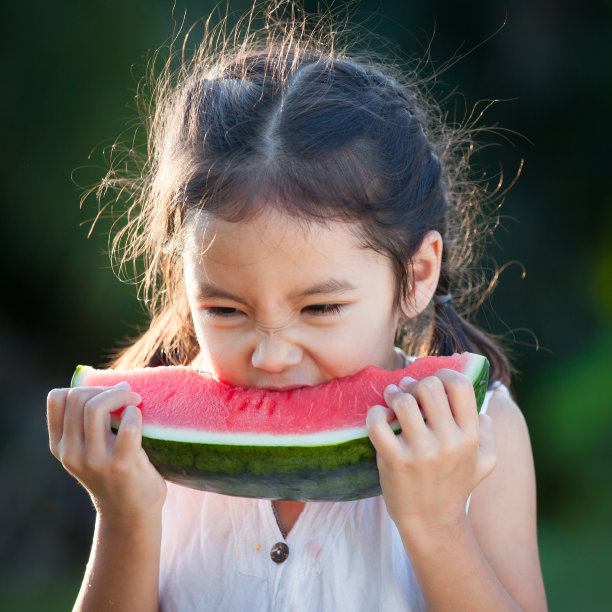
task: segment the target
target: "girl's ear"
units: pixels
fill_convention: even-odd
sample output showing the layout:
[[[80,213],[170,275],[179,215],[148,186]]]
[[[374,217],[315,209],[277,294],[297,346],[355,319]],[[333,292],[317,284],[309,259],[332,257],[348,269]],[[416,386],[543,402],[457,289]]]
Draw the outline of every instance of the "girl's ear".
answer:
[[[413,317],[421,313],[427,306],[433,298],[437,287],[441,268],[443,241],[439,232],[431,230],[426,234],[413,258],[412,269],[412,281],[409,294],[402,299],[402,311],[406,317]]]

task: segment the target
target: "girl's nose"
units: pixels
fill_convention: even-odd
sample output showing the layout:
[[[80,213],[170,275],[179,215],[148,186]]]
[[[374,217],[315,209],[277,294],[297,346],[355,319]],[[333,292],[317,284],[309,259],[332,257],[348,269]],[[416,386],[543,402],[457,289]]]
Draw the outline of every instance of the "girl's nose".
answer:
[[[261,336],[256,346],[251,358],[251,362],[254,367],[272,373],[278,373],[291,366],[297,365],[302,360],[302,349],[276,334],[266,333]]]

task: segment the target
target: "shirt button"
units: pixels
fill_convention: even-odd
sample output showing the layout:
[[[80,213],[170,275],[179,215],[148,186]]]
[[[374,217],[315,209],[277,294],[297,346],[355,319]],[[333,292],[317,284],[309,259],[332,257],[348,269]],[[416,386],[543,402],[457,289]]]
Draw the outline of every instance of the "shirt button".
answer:
[[[288,545],[284,542],[278,542],[271,548],[270,555],[271,559],[276,563],[280,563],[284,562],[287,558],[289,554],[289,549]]]

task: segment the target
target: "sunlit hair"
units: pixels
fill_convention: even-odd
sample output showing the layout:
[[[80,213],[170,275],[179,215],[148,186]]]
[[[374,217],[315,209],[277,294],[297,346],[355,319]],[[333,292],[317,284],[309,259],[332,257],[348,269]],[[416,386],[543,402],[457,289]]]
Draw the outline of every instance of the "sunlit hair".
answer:
[[[422,94],[426,84],[409,70],[398,71],[340,48],[337,27],[327,17],[315,23],[291,10],[277,21],[274,11],[263,12],[264,27],[253,26],[254,12],[232,30],[205,22],[203,41],[188,54],[189,35],[179,50],[173,43],[160,71],[160,55],[152,60],[150,77],[139,93],[141,115],[148,142],[146,155],[139,157],[133,149],[115,159],[97,191],[101,207],[130,203],[116,223],[112,250],[121,275],[129,274],[136,281],[151,318],[149,330],[115,357],[115,367],[190,363],[199,351],[186,297],[182,269],[183,233],[188,212],[195,210],[228,221],[245,221],[270,206],[304,222],[353,224],[363,245],[387,256],[396,275],[398,304],[405,302],[412,286],[411,261],[427,231],[438,230],[444,239],[442,268],[437,295],[452,293],[452,303],[432,303],[420,317],[402,320],[397,340],[408,354],[447,354],[467,350],[487,355],[492,364],[492,378],[509,383],[511,368],[503,352],[493,340],[467,321],[493,287],[476,268],[490,227],[487,213],[494,199],[481,184],[468,178],[475,125],[448,123],[441,111]],[[106,202],[109,188],[117,197]]]

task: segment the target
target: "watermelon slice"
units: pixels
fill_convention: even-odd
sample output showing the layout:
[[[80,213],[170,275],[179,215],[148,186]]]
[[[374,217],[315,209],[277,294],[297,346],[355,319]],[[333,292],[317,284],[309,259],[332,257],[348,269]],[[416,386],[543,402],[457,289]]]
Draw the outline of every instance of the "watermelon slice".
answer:
[[[485,357],[469,353],[443,357],[425,357],[416,360],[402,370],[390,371],[375,367],[368,367],[356,374],[320,385],[283,391],[233,387],[184,366],[141,368],[130,370],[97,370],[87,366],[77,366],[71,386],[111,386],[124,380],[142,397],[143,433],[142,445],[154,465],[166,479],[194,488],[237,496],[308,501],[344,501],[377,495],[381,493],[374,449],[368,437],[365,425],[367,412],[372,405],[384,403],[383,391],[388,384],[397,383],[406,375],[418,380],[446,367],[464,373],[473,383],[479,408],[482,403],[488,382],[489,364]],[[112,425],[117,428],[121,410],[112,415]]]

